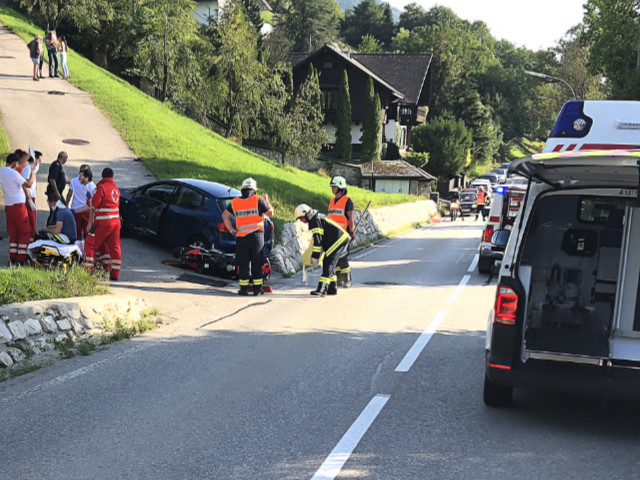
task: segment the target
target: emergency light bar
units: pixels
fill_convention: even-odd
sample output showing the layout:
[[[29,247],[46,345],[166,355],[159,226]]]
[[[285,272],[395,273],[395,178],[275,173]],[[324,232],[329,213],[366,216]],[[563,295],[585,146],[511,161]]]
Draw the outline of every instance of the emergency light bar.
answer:
[[[506,193],[507,189],[507,188],[503,186],[499,186],[495,188],[495,193],[499,194],[503,194]]]
[[[567,101],[563,107],[548,137],[582,138],[586,136],[589,132],[593,123],[593,119],[584,114],[583,109],[584,105],[584,101]],[[638,123],[638,129],[640,129],[640,122],[626,122],[628,124]],[[625,123],[624,121],[619,123]]]

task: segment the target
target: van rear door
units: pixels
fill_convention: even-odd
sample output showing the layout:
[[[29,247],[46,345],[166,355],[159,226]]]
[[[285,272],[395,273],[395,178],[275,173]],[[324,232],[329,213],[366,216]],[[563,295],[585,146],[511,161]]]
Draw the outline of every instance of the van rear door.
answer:
[[[637,231],[629,228],[636,223],[624,220],[632,217],[637,197],[639,152],[591,153],[543,155],[514,162],[511,169],[533,180],[549,186],[533,198],[534,204],[529,215],[517,265],[517,275],[528,293],[523,332],[523,355],[538,359],[548,355],[603,359],[622,351],[623,343],[618,336],[621,307],[635,311],[640,307],[636,305],[640,259],[627,270],[623,281],[619,270],[633,250],[633,238],[640,239],[640,212],[637,216]],[[637,338],[625,344],[627,356],[640,360],[640,319]],[[627,333],[634,331],[628,320]],[[620,295],[620,284],[628,297]]]

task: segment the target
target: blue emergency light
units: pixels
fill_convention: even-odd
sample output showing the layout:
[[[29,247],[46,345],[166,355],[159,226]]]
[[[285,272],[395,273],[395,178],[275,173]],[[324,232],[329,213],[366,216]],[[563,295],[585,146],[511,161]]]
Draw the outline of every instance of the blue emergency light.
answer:
[[[503,194],[506,193],[507,189],[507,188],[503,186],[499,186],[495,188],[495,193],[499,194]]]
[[[584,101],[567,101],[562,108],[548,137],[580,138],[584,137],[588,134],[593,123],[593,119],[584,114],[583,108],[584,106]]]

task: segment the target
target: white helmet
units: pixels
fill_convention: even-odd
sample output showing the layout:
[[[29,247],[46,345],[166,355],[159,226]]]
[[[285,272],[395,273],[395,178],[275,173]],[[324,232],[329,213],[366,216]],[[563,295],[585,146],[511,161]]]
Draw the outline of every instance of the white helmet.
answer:
[[[330,185],[331,187],[335,186],[340,189],[343,189],[347,188],[347,184],[345,178],[341,176],[336,176],[331,180]]]
[[[242,182],[241,190],[242,189],[248,189],[257,190],[257,181],[250,177],[246,179]]]
[[[308,219],[307,214],[308,214],[314,210],[311,207],[306,204],[300,204],[295,208],[294,215],[296,220],[300,218],[304,217]]]

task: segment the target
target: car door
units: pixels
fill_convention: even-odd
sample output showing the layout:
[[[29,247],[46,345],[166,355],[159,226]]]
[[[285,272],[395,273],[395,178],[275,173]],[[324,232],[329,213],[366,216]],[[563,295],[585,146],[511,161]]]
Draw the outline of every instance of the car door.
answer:
[[[134,216],[133,223],[137,232],[153,236],[158,236],[160,232],[160,223],[163,212],[167,206],[176,188],[175,183],[159,182],[137,191],[134,200]]]
[[[207,196],[198,190],[186,185],[181,185],[164,212],[161,228],[161,237],[164,242],[173,245],[182,246],[186,245],[188,241],[200,237],[208,241],[210,240],[210,234],[207,220],[204,211],[204,207],[208,200]]]

